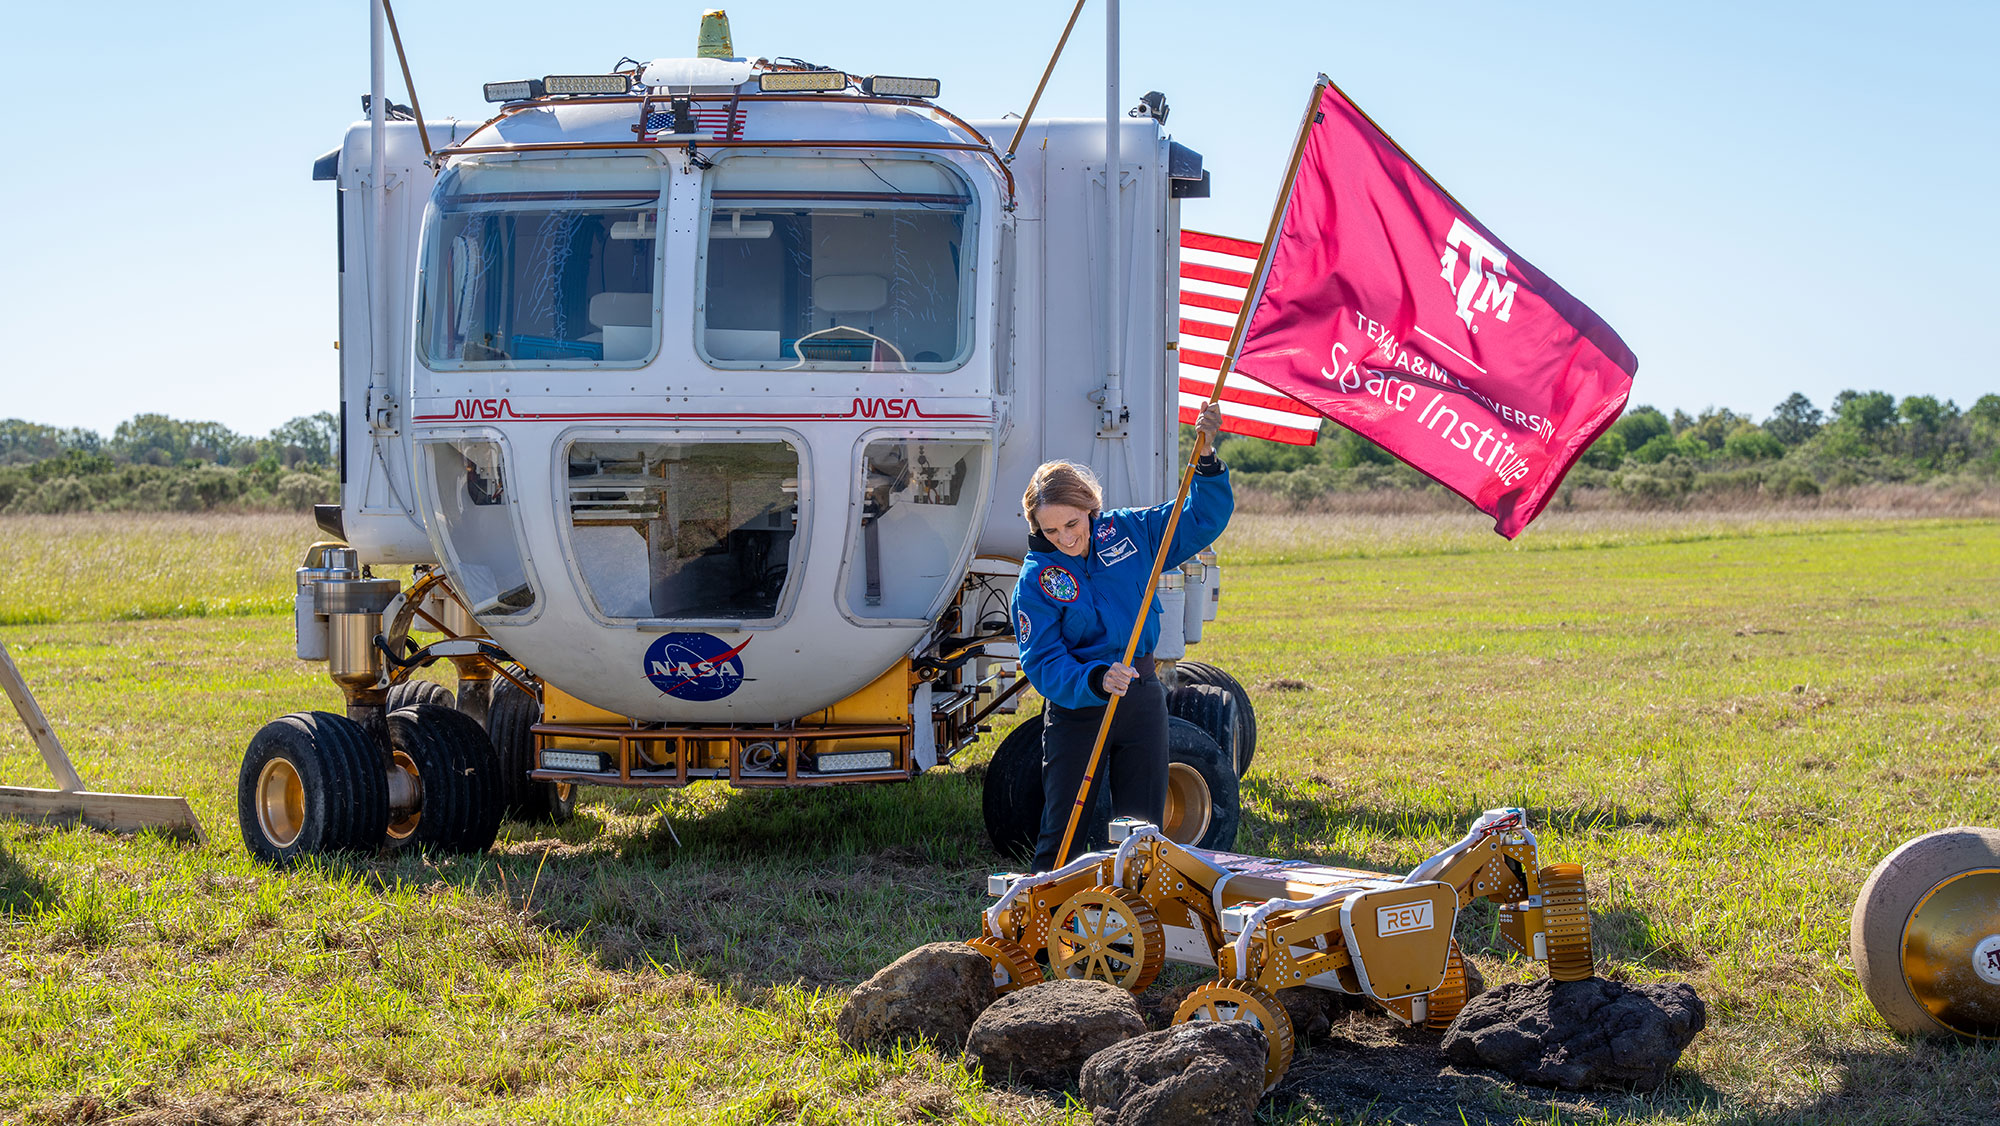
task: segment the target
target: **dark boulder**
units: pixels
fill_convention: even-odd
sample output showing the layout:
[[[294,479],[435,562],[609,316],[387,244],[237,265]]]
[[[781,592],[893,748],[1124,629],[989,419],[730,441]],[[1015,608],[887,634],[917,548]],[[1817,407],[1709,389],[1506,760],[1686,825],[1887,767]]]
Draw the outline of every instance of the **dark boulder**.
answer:
[[[1631,985],[1595,978],[1572,982],[1540,981],[1496,987],[1471,1001],[1453,1022],[1440,1047],[1453,1064],[1490,1068],[1527,1083],[1574,1090],[1614,1086],[1646,1091],[1659,1087],[1694,1036],[1705,1027],[1705,1005],[1686,983]]]
[[[1081,1095],[1092,1111],[1094,1126],[1183,1126],[1194,1122],[1210,1126],[1248,1126],[1263,1090],[1267,1050],[1263,1034],[1244,1021],[1190,1023],[1121,1041],[1092,1055],[1081,1070]]]
[[[838,1014],[835,1027],[842,1040],[854,1047],[887,1046],[899,1040],[927,1039],[949,1054],[963,1045],[975,1020],[995,999],[992,968],[985,956],[964,943],[944,942],[925,945],[902,956],[856,988]]]
[[[1098,1051],[1147,1031],[1138,1006],[1130,994],[1106,982],[1062,979],[1039,984],[1001,996],[974,1020],[966,1046],[967,1062],[981,1067],[988,1082],[1008,1079],[1047,1089],[1074,1087],[1084,1063]]]

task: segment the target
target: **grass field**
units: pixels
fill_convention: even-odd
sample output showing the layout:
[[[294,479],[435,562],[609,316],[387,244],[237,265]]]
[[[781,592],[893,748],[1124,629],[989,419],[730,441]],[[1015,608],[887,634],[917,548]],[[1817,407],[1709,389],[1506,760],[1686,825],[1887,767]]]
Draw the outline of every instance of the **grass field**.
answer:
[[[984,1087],[937,1051],[860,1055],[841,1047],[831,1026],[846,989],[911,945],[974,934],[991,856],[978,814],[983,747],[908,786],[762,794],[705,786],[666,796],[587,790],[580,818],[558,832],[510,822],[486,857],[357,859],[278,874],[249,862],[236,831],[234,771],[249,733],[283,711],[339,706],[320,669],[290,658],[289,577],[313,531],[300,519],[0,518],[0,629],[92,788],[187,794],[211,833],[207,848],[0,822],[0,1121],[1077,1122],[1089,1113],[1044,1094]],[[1893,521],[1854,515],[1553,514],[1512,545],[1469,516],[1241,517],[1224,541],[1225,612],[1198,651],[1253,688],[1261,746],[1244,790],[1243,850],[1400,871],[1450,841],[1486,806],[1529,806],[1548,860],[1581,860],[1588,868],[1602,969],[1633,980],[1688,980],[1710,1003],[1710,1023],[1667,1088],[1648,1097],[1559,1095],[1468,1076],[1424,1077],[1460,1101],[1466,1121],[1973,1123],[2000,1117],[2000,1047],[1902,1043],[1888,1035],[1860,992],[1846,955],[1847,911],[1867,870],[1904,838],[1957,823],[2000,824],[2000,527],[1988,520]],[[1342,1075],[1381,1056],[1348,1048],[1304,1054],[1261,1114],[1269,1122],[1455,1121],[1357,1094]],[[51,784],[20,728],[0,724],[0,784]],[[1531,977],[1469,925],[1461,935],[1489,983]]]

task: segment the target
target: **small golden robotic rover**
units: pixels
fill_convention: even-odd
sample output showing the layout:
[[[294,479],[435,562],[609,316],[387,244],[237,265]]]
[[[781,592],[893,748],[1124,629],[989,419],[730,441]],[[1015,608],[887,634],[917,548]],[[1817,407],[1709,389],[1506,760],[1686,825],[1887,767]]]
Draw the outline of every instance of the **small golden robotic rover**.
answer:
[[[1293,1055],[1295,1036],[1277,991],[1305,986],[1364,996],[1403,1022],[1443,1030],[1466,1003],[1464,965],[1453,935],[1458,908],[1480,897],[1500,903],[1499,932],[1514,951],[1546,962],[1556,980],[1581,980],[1592,976],[1591,929],[1582,867],[1575,864],[1541,865],[1535,840],[1519,807],[1484,812],[1464,838],[1401,877],[1175,845],[1153,824],[1125,818],[1112,822],[1113,850],[1089,853],[1049,873],[991,875],[982,936],[970,942],[993,963],[996,985],[1005,993],[1043,980],[1040,952],[1056,976],[1102,980],[1136,992],[1150,984],[1166,961],[1215,967],[1219,978],[1198,987],[1179,1007],[1174,1022],[1246,1020],[1258,1027],[1267,1042],[1266,1091],[1281,1079]]]

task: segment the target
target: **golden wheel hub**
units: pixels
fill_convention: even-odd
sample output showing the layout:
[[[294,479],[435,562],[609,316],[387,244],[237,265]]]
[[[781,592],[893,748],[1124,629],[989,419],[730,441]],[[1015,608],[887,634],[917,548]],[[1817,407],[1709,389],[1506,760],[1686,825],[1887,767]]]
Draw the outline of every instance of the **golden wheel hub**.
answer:
[[[1911,994],[1938,1022],[1963,1035],[1985,1039],[2000,1038],[2000,868],[1982,868],[1959,873],[1933,887],[1914,908],[1903,932],[1902,970]]]
[[[396,749],[391,752],[390,773],[390,792],[395,793],[403,788],[398,782],[397,775],[405,776],[408,792],[419,795],[419,801],[400,817],[396,817],[392,811],[392,818],[385,831],[392,842],[406,842],[417,830],[421,816],[420,798],[421,794],[421,775],[413,759],[404,750]]]
[[[1170,763],[1168,771],[1167,798],[1162,831],[1170,840],[1183,845],[1197,844],[1206,833],[1212,816],[1212,796],[1206,780],[1196,768],[1184,763]]]
[[[1177,1025],[1198,1022],[1247,1021],[1261,1031],[1268,1045],[1264,1092],[1268,1092],[1280,1081],[1288,1068],[1295,1050],[1294,1032],[1286,1009],[1270,994],[1248,980],[1233,979],[1206,983],[1190,994],[1177,1009],[1173,1023]]]
[[[1041,982],[1043,978],[1042,972],[1026,949],[1012,940],[987,936],[970,939],[966,944],[987,958],[992,967],[996,991],[1001,994],[1013,992]]]
[[[295,765],[287,759],[275,758],[265,764],[259,774],[255,789],[255,806],[260,829],[267,840],[280,849],[292,847],[303,831],[305,799],[303,781]]]
[[[1057,910],[1048,937],[1049,964],[1058,976],[1105,981],[1131,991],[1143,990],[1156,977],[1164,961],[1164,932],[1154,912],[1142,897],[1122,887],[1093,887],[1074,894]]]

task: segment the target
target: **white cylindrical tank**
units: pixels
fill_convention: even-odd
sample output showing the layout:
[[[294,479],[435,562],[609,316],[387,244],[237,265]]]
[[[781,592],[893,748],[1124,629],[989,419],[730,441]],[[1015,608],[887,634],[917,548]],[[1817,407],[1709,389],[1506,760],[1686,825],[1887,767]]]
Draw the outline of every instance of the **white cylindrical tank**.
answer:
[[[1217,618],[1222,588],[1221,569],[1218,562],[1216,552],[1211,548],[1199,552],[1195,558],[1203,564],[1205,571],[1204,586],[1206,590],[1206,597],[1202,611],[1203,621],[1213,621]]]
[[[1168,571],[1160,576],[1157,595],[1161,607],[1160,632],[1152,656],[1165,660],[1178,660],[1186,655],[1186,640],[1184,629],[1186,594],[1183,575],[1177,569]]]
[[[1207,567],[1197,560],[1191,560],[1180,567],[1183,578],[1185,595],[1182,619],[1184,637],[1188,644],[1198,643],[1202,639],[1204,623],[1207,619]]]

